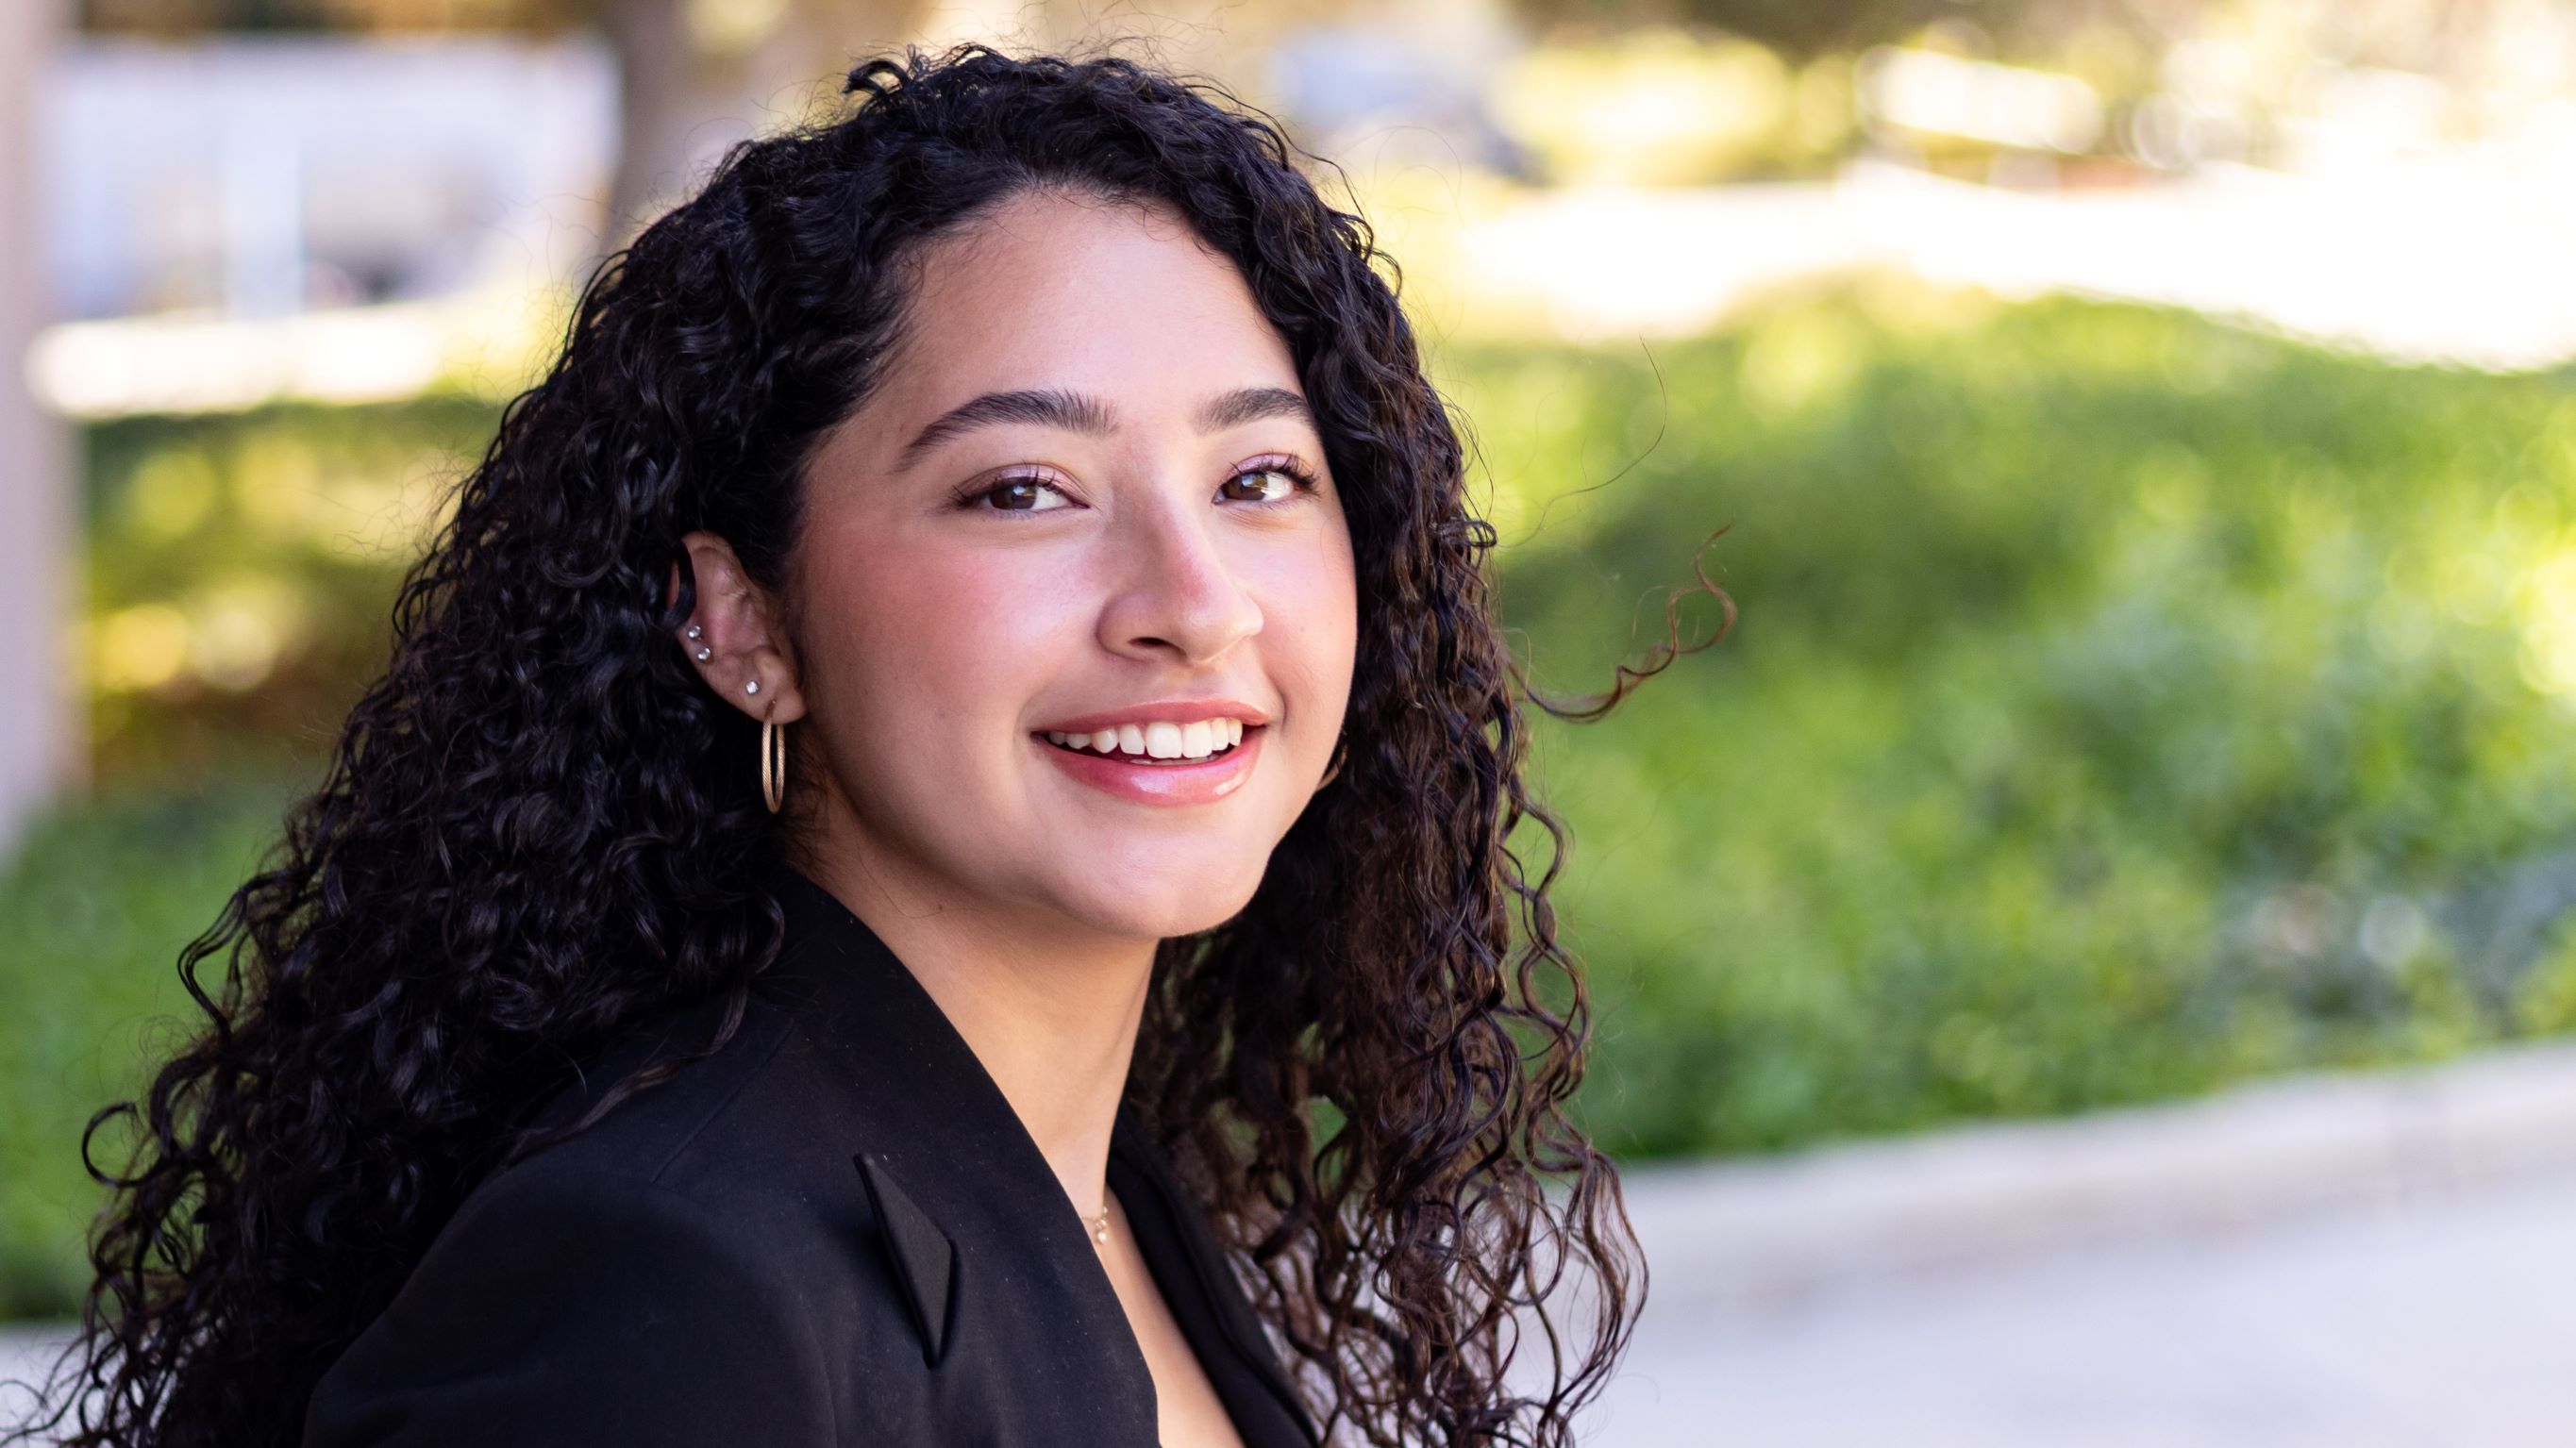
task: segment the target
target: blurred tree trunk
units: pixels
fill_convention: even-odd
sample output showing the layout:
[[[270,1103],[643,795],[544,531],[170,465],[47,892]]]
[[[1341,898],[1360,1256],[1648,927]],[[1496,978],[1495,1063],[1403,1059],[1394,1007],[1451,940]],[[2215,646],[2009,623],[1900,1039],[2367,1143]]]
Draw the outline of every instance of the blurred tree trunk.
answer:
[[[606,250],[623,245],[647,218],[643,213],[668,177],[686,164],[686,130],[698,114],[696,68],[686,17],[687,0],[609,0],[600,19],[616,63],[619,87],[619,151],[611,188]]]
[[[10,686],[0,692],[0,860],[12,852],[27,821],[59,795],[84,785],[87,777],[85,702],[74,682],[87,676],[86,664],[75,651],[82,634],[75,627],[79,561],[77,442],[70,427],[40,404],[28,383],[27,348],[47,316],[40,213],[21,199],[37,197],[40,109],[49,72],[69,38],[70,0],[7,0],[0,4],[0,323],[0,529],[0,610],[21,648]]]
[[[845,71],[865,56],[893,49],[912,36],[924,6],[917,0],[599,0],[598,19],[620,72],[621,143],[610,196],[610,226],[603,248],[622,246],[666,207],[695,188],[729,144],[795,121],[806,109],[837,97]]]

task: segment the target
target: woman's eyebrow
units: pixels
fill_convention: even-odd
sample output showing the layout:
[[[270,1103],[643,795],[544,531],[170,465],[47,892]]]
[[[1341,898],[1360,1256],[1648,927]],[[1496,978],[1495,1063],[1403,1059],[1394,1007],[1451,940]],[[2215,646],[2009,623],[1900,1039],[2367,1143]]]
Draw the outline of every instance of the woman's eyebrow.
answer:
[[[1114,409],[1105,401],[1091,395],[1054,389],[987,392],[953,408],[924,427],[900,452],[893,471],[902,473],[945,442],[982,427],[1006,423],[1030,423],[1098,436],[1115,432],[1118,423]],[[1296,417],[1321,432],[1306,398],[1288,389],[1264,386],[1237,389],[1217,395],[1203,404],[1193,420],[1198,431],[1205,433],[1273,417]]]
[[[1278,387],[1249,387],[1223,393],[1206,402],[1194,419],[1195,429],[1203,434],[1274,417],[1294,417],[1320,433],[1320,428],[1306,399],[1298,393]]]

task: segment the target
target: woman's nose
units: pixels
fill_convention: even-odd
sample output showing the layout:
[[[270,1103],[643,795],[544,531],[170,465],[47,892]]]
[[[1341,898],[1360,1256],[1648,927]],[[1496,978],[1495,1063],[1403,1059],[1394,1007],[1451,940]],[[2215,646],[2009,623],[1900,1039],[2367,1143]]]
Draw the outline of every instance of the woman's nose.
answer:
[[[1164,500],[1124,511],[1120,544],[1126,560],[1119,587],[1103,615],[1104,643],[1115,652],[1202,664],[1222,658],[1238,641],[1258,631],[1264,620],[1259,606],[1239,578],[1213,517],[1193,517],[1189,508]]]

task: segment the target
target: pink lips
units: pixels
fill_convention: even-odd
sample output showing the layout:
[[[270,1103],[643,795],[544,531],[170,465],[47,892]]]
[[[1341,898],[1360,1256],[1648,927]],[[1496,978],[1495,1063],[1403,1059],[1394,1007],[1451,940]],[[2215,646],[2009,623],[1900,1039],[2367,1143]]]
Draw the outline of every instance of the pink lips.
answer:
[[[1053,745],[1040,734],[1030,734],[1031,743],[1075,780],[1133,802],[1154,805],[1192,805],[1218,801],[1240,788],[1249,778],[1267,729],[1247,721],[1240,744],[1195,763],[1164,762],[1126,763],[1115,757]]]

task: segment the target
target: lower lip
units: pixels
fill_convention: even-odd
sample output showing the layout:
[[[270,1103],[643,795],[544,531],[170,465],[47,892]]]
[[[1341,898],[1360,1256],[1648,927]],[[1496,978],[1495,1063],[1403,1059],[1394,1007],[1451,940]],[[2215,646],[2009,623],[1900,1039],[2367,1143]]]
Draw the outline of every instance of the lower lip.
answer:
[[[1034,734],[1029,736],[1036,748],[1077,781],[1131,801],[1151,805],[1189,805],[1210,803],[1230,795],[1247,782],[1267,726],[1247,726],[1239,743],[1230,750],[1196,763],[1131,764],[1109,756],[1061,748]]]

